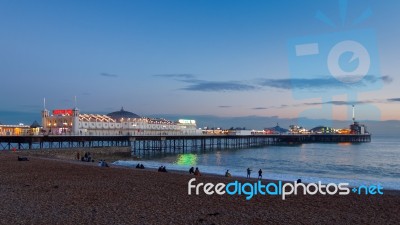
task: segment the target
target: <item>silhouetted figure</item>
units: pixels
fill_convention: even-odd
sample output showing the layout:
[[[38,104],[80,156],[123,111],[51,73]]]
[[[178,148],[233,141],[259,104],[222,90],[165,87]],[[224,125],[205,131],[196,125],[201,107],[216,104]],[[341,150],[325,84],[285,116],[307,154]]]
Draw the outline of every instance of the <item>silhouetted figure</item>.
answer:
[[[80,160],[80,154],[81,153],[77,152],[76,157],[77,160]]]
[[[92,162],[92,157],[90,152],[88,152],[87,157],[87,162]]]
[[[140,166],[140,169],[145,169],[144,165],[142,163]]]
[[[231,173],[230,175],[229,170],[227,170],[225,174],[225,177],[231,177]]]
[[[258,172],[258,179],[262,179],[262,171],[261,168]]]
[[[138,163],[136,167],[136,168],[140,168],[140,164]]]
[[[158,172],[162,172],[163,165],[162,167],[161,165],[158,169]]]
[[[299,179],[298,178],[297,183],[301,183],[302,181],[303,180]]]
[[[164,165],[161,169],[161,172],[167,172],[166,167]]]
[[[98,164],[98,166],[103,167],[109,167],[107,163],[107,162],[104,161],[106,160],[100,160]]]
[[[249,168],[247,168],[247,178],[250,178],[251,172],[252,170]]]
[[[90,162],[94,162],[94,160],[93,160],[90,152],[85,152],[84,157],[81,158],[81,161]],[[79,152],[77,155],[78,157]]]
[[[194,172],[194,167],[192,167],[189,169],[189,173],[192,174],[193,173],[194,175],[195,170]]]
[[[201,176],[201,174],[197,166],[194,173],[195,176]]]

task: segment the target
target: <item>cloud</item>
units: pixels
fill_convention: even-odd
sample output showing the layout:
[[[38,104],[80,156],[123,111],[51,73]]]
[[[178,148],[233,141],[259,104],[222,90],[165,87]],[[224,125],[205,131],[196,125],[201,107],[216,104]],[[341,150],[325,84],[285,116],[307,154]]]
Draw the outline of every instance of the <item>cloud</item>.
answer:
[[[338,101],[329,101],[325,102],[317,102],[305,103],[302,105],[322,105],[326,104],[337,105],[349,105],[360,104],[364,104],[365,102],[358,101],[354,102]]]
[[[256,110],[264,110],[269,108],[263,107],[255,107],[251,109]]]
[[[372,103],[376,103],[381,102],[377,100],[375,101],[370,100],[366,100],[364,101],[348,101],[350,102],[344,101],[336,101],[318,102],[312,102],[300,104],[301,105],[309,106],[312,105],[338,105],[336,106],[356,105]]]
[[[190,74],[158,74],[152,76],[156,77],[165,78],[171,78],[176,80],[187,84],[186,86],[179,89],[181,90],[192,91],[213,92],[236,91],[247,91],[254,90],[258,88],[257,86],[251,84],[247,84],[243,81],[210,81],[197,79],[196,75]]]
[[[194,79],[196,76],[192,74],[155,74],[157,75],[152,75],[156,77],[170,78],[187,79]]]
[[[387,75],[383,76],[382,77],[383,82],[388,84],[393,82],[393,78]]]
[[[261,79],[259,85],[263,86],[275,88],[289,90],[293,88],[306,89],[306,88],[319,87],[322,85],[326,85],[326,82],[330,80],[327,79]]]
[[[382,100],[364,100],[362,101],[335,101],[317,102],[309,102],[291,105],[280,105],[282,106],[276,108],[280,108],[291,107],[308,106],[329,105],[343,106],[356,105],[368,104],[375,103],[383,103],[386,101]],[[399,100],[400,102],[400,99]]]
[[[310,78],[278,79],[259,79],[258,82],[261,86],[288,90],[291,89],[323,89],[330,88],[328,89],[337,88],[347,88],[351,86],[367,86],[375,83],[379,81],[382,81],[387,84],[391,83],[394,79],[391,77],[386,75],[381,77],[372,75],[366,75],[361,81],[354,82],[360,78],[359,76],[350,76],[346,77],[346,81],[350,83],[345,83],[338,80],[333,77]]]
[[[279,106],[271,106],[268,108],[274,108],[281,109],[290,107],[294,107],[313,106],[327,105],[346,106],[356,105],[371,104],[387,104],[393,102],[400,102],[400,98],[392,98],[388,99],[378,99],[368,100],[348,101],[336,101],[316,102],[308,102],[295,104],[289,105],[283,104]],[[253,108],[253,109],[257,109],[258,107],[257,108]]]
[[[112,74],[103,72],[99,74],[101,75],[100,76],[108,77],[112,77],[115,78],[119,76],[115,74]]]
[[[391,99],[387,99],[387,101],[392,102],[400,102],[400,98],[389,98]]]
[[[234,81],[227,81],[223,82],[211,81],[195,80],[191,80],[193,81],[185,81],[192,84],[180,89],[183,90],[194,91],[213,92],[234,91],[245,91],[256,90],[257,88],[256,86],[248,84],[243,84],[242,82]]]
[[[366,80],[372,83],[374,83],[380,80],[382,80],[384,83],[389,84],[392,82],[393,82],[393,78],[387,75],[386,75],[379,77],[371,75],[367,75],[363,78]]]
[[[221,108],[231,108],[233,106],[222,105],[217,107]]]
[[[264,79],[262,78],[249,81],[244,80],[240,81],[213,81],[197,79],[196,75],[190,74],[158,74],[152,76],[162,78],[169,78],[188,84],[179,90],[211,92],[232,91],[250,91],[259,90],[265,87],[269,87],[286,90],[297,89],[319,90],[323,89],[346,88],[363,86],[367,86],[382,80],[385,83],[390,83],[394,80],[389,76],[382,76],[366,75],[360,81],[356,82],[361,77],[357,76],[347,76],[345,80],[350,83],[342,82],[331,76],[316,78],[305,78],[283,79]]]

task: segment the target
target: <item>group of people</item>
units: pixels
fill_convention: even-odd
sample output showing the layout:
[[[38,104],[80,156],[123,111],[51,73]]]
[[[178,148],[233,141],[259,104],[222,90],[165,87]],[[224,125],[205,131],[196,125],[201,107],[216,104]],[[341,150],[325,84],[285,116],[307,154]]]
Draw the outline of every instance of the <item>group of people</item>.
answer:
[[[189,170],[189,174],[194,174],[195,176],[199,175],[200,176],[201,174],[197,166],[195,170],[194,167],[191,167]],[[249,168],[247,168],[247,178],[250,178],[251,172],[252,170]],[[258,172],[258,179],[262,179],[262,171],[261,168]],[[229,171],[228,169],[225,173],[225,177],[230,177],[232,176],[230,172]]]
[[[93,160],[90,152],[85,152],[84,156],[82,158],[81,156],[81,161],[89,162],[93,162],[95,160]],[[194,168],[195,167],[191,167],[189,170],[189,174],[193,174],[196,176],[201,176],[201,174],[198,167]],[[100,160],[98,164],[101,167],[109,167],[109,166],[105,160]],[[161,166],[158,168],[158,172],[167,172],[166,168],[165,166]],[[249,168],[247,168],[247,178],[250,178],[252,170]],[[136,166],[136,168],[143,169],[145,169],[144,165],[138,163]],[[259,169],[258,174],[258,179],[262,179],[262,169]],[[225,173],[225,177],[230,177],[232,176],[228,169]],[[77,158],[79,159],[79,151],[77,154]],[[299,179],[298,183],[300,183],[302,181]],[[19,158],[18,159],[20,161],[24,161]]]
[[[195,167],[191,167],[189,170],[189,174],[193,174],[196,176],[202,176],[198,167],[194,168]],[[99,162],[99,166],[104,167],[108,167],[108,165],[104,160],[100,160]],[[158,168],[158,172],[167,172],[166,168],[165,166],[161,166]],[[249,168],[247,168],[247,178],[251,178],[251,174],[252,170]],[[262,169],[259,169],[258,174],[258,179],[262,179],[262,173],[263,173]],[[231,172],[230,174],[229,170],[226,170],[225,175],[225,177],[232,177]],[[145,168],[143,164],[139,164],[139,162],[136,167],[136,168],[143,169]],[[301,183],[302,182],[300,178],[299,180],[298,178],[297,183]]]
[[[139,162],[136,167],[137,168],[141,169],[145,169],[144,165],[143,164],[139,164]]]
[[[251,172],[252,170],[249,168],[247,168],[247,178],[250,178]],[[261,168],[258,172],[258,179],[262,179],[262,171]],[[231,174],[228,169],[225,173],[225,177],[231,177]]]
[[[167,172],[167,171],[165,166],[161,166],[158,168],[158,172]]]
[[[108,163],[104,160],[101,159],[98,163],[98,166],[101,167],[109,167]]]
[[[251,172],[252,170],[249,168],[247,168],[247,178],[250,178]],[[258,179],[262,179],[262,171],[263,170],[259,169],[258,174]]]
[[[92,157],[90,152],[85,152],[84,156],[81,157],[81,161],[88,162],[94,162],[94,161]],[[79,159],[79,151],[77,154],[77,158]]]
[[[192,173],[196,176],[201,176],[201,174],[197,166],[195,170],[194,167],[191,167],[189,170],[189,174],[193,174]]]

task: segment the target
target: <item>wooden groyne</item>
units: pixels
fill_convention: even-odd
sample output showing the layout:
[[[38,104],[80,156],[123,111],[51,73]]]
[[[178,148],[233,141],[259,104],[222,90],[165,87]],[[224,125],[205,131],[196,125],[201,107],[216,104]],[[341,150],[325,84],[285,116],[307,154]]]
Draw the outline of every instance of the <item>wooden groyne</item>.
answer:
[[[306,134],[294,135],[290,134],[280,135],[274,135],[204,135],[182,136],[66,136],[62,135],[46,136],[0,136],[0,150],[46,149],[87,148],[116,147],[130,147],[133,155],[143,155],[160,152],[163,153],[184,153],[196,151],[205,151],[223,149],[234,149],[258,147],[273,145],[293,145],[311,143],[362,143],[371,141],[371,134],[358,135],[354,134]]]

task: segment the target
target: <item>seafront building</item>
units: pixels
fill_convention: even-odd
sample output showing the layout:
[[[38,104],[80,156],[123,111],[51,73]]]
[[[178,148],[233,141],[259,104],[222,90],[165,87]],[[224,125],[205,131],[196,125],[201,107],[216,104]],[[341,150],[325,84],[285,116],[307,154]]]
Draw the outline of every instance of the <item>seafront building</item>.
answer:
[[[19,135],[26,135],[29,129],[29,126],[27,125],[22,124],[14,125],[6,125],[0,124],[0,135],[2,136]]]
[[[56,109],[51,112],[45,108],[42,112],[42,133],[50,135],[79,135],[102,136],[125,135],[129,136],[144,135],[192,135],[201,134],[201,130],[197,130],[196,121],[194,120],[180,119],[176,122],[164,119],[158,119],[141,117],[134,113],[126,111],[122,108],[118,111],[113,112],[106,115],[96,114],[81,114],[79,109],[75,107],[74,109]]]
[[[41,111],[42,121],[41,125],[35,121],[30,126],[21,124],[17,125],[2,125],[0,122],[0,136],[48,135],[68,135],[91,136],[147,136],[198,135],[235,135],[239,136],[254,135],[299,134],[354,134],[361,135],[368,134],[367,127],[355,120],[353,108],[353,122],[348,129],[339,129],[323,126],[319,126],[309,130],[297,125],[291,125],[289,130],[281,127],[277,124],[275,127],[267,128],[263,130],[253,130],[231,129],[225,130],[221,128],[213,129],[209,130],[209,128],[197,129],[196,120],[182,119],[175,121],[143,117],[123,109],[103,115],[101,114],[81,114],[79,109],[75,107],[72,109],[57,109],[50,111],[45,108]]]
[[[20,124],[16,125],[5,125],[0,123],[0,136],[12,136],[35,135],[39,135],[40,133],[41,124],[40,126],[37,121],[34,121],[32,125],[29,126],[29,125]]]

